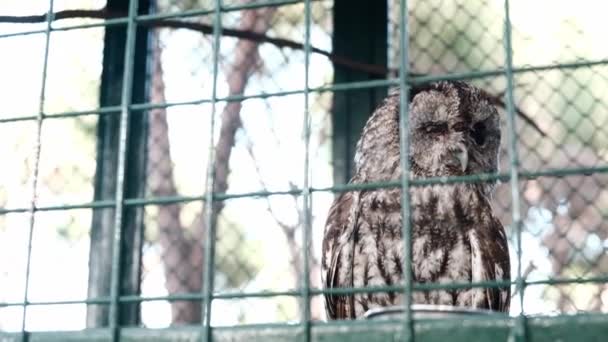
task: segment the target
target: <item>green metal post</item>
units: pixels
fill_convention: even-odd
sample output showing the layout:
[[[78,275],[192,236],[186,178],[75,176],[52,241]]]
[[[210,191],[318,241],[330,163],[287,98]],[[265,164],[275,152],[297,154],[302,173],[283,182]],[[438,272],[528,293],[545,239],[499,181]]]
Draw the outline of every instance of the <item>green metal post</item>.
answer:
[[[215,163],[215,155],[214,146],[215,142],[214,135],[215,117],[217,112],[217,88],[219,68],[219,59],[221,43],[222,17],[222,0],[214,0],[213,30],[213,79],[211,105],[212,107],[210,120],[208,161],[206,177],[205,213],[206,217],[205,224],[206,231],[205,238],[203,242],[204,253],[203,286],[202,290],[203,294],[202,316],[202,342],[212,342],[212,330],[211,325],[214,284],[215,258],[216,230],[214,215]]]
[[[89,255],[89,281],[88,298],[109,297],[111,289],[111,270],[113,261],[113,235],[116,222],[115,211],[118,205],[116,201],[120,154],[127,153],[124,178],[128,181],[121,183],[124,188],[122,197],[139,198],[144,196],[144,181],[146,157],[147,125],[146,114],[141,110],[132,110],[128,116],[130,128],[124,152],[120,147],[121,117],[115,112],[99,116],[97,131],[97,165],[95,177],[95,201],[112,201],[112,207],[102,207],[94,209],[91,230],[91,245]],[[125,57],[128,28],[117,26],[106,27],[104,42],[104,53],[100,100],[101,106],[116,106],[123,112],[124,78],[126,72],[132,73],[129,94],[135,102],[146,101],[147,45],[147,31],[144,27],[137,29],[134,51],[132,55],[137,62],[132,64],[125,63]],[[138,294],[140,283],[140,263],[143,234],[143,209],[127,208],[121,214],[121,257],[119,294]],[[87,327],[107,326],[110,322],[109,307],[100,305],[87,305]],[[121,305],[119,312],[121,324],[137,324],[139,320],[139,304]],[[128,14],[129,0],[109,0],[105,7]],[[147,13],[150,0],[138,0],[139,13]],[[133,70],[126,70],[128,65],[133,65]],[[128,99],[127,107],[132,102]]]
[[[509,6],[509,0],[505,0],[504,5],[505,16],[504,19],[504,36],[503,40],[506,58],[505,63],[505,74],[507,82],[507,90],[505,94],[507,107],[507,117],[509,142],[508,149],[510,164],[509,170],[512,202],[512,227],[516,233],[517,273],[516,285],[521,311],[514,327],[514,336],[517,341],[526,341],[526,321],[523,298],[526,284],[522,274],[522,269],[521,265],[522,259],[522,222],[520,210],[519,171],[519,160],[517,148],[517,142],[518,138],[516,130],[515,119],[514,89],[513,62],[512,58],[513,54],[511,33],[512,31]]]
[[[50,42],[50,37],[52,29],[52,17],[54,3],[53,0],[49,0],[49,8],[47,14],[45,37],[45,47],[43,61],[42,76],[39,101],[36,130],[36,136],[34,150],[34,165],[32,175],[31,201],[29,211],[29,226],[25,276],[25,282],[23,300],[23,307],[21,323],[21,339],[23,342],[27,341],[29,336],[26,331],[26,327],[28,303],[28,294],[30,281],[32,246],[33,237],[35,225],[37,191],[39,170],[41,150],[41,141],[42,125],[44,118],[44,110],[47,74],[48,68],[48,58]]]
[[[311,5],[310,0],[305,0],[305,8],[304,23],[305,27],[304,42],[305,63],[304,66],[305,78],[304,89],[304,110],[303,137],[305,150],[304,155],[304,164],[303,187],[302,195],[303,205],[302,245],[303,263],[301,269],[303,273],[300,278],[302,283],[300,284],[301,294],[301,320],[303,328],[303,341],[308,342],[311,340],[311,330],[310,323],[311,319],[310,304],[310,276],[309,272],[310,268],[310,233],[312,228],[311,215],[311,200],[310,179],[311,175],[310,164],[310,144],[311,124],[309,106],[309,80],[311,44],[310,39],[311,13]]]
[[[119,298],[122,290],[121,285],[123,281],[123,273],[122,243],[128,239],[123,239],[123,234],[127,233],[124,205],[126,182],[127,157],[130,116],[130,105],[132,101],[135,55],[136,27],[135,17],[138,11],[139,0],[129,0],[128,20],[123,63],[124,67],[121,88],[121,112],[119,121],[118,152],[118,159],[116,167],[116,184],[112,249],[111,281],[110,286],[110,305],[108,315],[109,326],[112,333],[112,340],[117,342],[120,338],[120,327],[121,323]]]
[[[334,28],[333,33],[333,53],[339,56],[347,56],[359,62],[373,64],[386,67],[388,60],[387,54],[388,50],[388,5],[387,1],[349,0],[335,0],[333,11]],[[332,139],[334,184],[344,184],[351,178],[352,166],[356,143],[363,127],[373,111],[386,95],[386,88],[365,88],[333,93],[332,121],[333,135]],[[383,75],[373,75],[334,64],[334,80],[335,84],[383,79]],[[357,17],[361,20],[352,20]]]
[[[400,61],[399,75],[400,83],[400,108],[399,113],[400,135],[400,163],[402,172],[401,177],[401,195],[402,234],[404,249],[404,299],[405,311],[403,329],[403,340],[406,342],[414,342],[413,320],[411,308],[412,302],[413,281],[411,272],[412,266],[412,254],[411,250],[412,242],[412,238],[410,216],[411,211],[409,190],[410,184],[409,145],[409,117],[408,110],[409,86],[407,78],[408,74],[409,56],[408,5],[407,0],[400,0],[399,27]]]

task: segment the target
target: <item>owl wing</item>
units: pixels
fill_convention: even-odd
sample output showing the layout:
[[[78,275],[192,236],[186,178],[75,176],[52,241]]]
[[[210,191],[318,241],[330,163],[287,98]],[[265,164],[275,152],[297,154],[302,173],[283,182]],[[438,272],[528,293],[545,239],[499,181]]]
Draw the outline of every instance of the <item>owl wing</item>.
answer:
[[[510,280],[510,264],[506,234],[502,225],[499,220],[490,214],[488,225],[481,225],[482,229],[472,230],[469,236],[471,246],[472,282],[481,282]],[[492,287],[480,288],[479,291],[475,291],[473,303],[478,307],[485,308],[496,311],[508,312],[510,305],[510,286],[505,287]]]
[[[353,282],[352,274],[353,266],[353,251],[352,244],[354,240],[353,235],[358,214],[358,193],[353,193],[347,192],[340,195],[334,202],[330,209],[325,228],[322,249],[322,281],[325,289],[330,289],[342,287],[353,287]],[[333,319],[349,318],[354,318],[354,295],[347,295],[325,294],[325,307],[328,318]]]

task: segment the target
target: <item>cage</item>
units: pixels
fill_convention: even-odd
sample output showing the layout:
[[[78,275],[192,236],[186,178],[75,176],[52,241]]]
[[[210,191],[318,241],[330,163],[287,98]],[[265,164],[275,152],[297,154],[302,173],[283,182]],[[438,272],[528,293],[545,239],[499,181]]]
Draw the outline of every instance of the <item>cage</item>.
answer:
[[[5,168],[0,174],[0,341],[191,341],[273,341],[500,340],[539,341],[573,340],[600,341],[606,333],[608,305],[608,181],[607,48],[604,42],[606,3],[595,1],[392,0],[375,2],[360,0],[53,0],[34,2],[11,0],[0,3],[0,94],[0,157]],[[347,182],[352,175],[355,146],[366,120],[392,87],[399,87],[402,96],[401,127],[408,127],[407,92],[414,85],[441,80],[466,80],[495,96],[502,119],[501,172],[448,179],[416,179],[365,186],[409,188],[437,184],[488,181],[500,182],[493,200],[494,211],[508,233],[511,258],[512,305],[509,314],[492,313],[424,316],[409,304],[398,318],[327,322],[323,305],[324,289],[320,281],[321,240],[328,209],[337,194],[359,189]],[[391,289],[407,296],[433,285],[409,281]],[[383,288],[333,289],[346,293],[388,290]],[[458,288],[494,286],[498,284],[447,284]],[[404,238],[404,251],[410,251],[411,240]]]

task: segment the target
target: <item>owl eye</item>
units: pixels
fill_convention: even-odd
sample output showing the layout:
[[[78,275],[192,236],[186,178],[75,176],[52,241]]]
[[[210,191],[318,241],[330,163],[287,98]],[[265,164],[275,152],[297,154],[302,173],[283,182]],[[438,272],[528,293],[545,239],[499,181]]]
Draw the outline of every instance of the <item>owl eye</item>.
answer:
[[[486,133],[485,125],[481,122],[479,122],[474,124],[471,130],[471,136],[477,145],[481,146],[485,143]]]
[[[447,123],[443,123],[431,122],[433,123],[428,123],[422,126],[422,129],[425,133],[430,134],[439,134],[446,133],[448,129]]]
[[[466,124],[463,122],[458,122],[452,126],[452,130],[456,131],[457,132],[462,132],[466,131]]]

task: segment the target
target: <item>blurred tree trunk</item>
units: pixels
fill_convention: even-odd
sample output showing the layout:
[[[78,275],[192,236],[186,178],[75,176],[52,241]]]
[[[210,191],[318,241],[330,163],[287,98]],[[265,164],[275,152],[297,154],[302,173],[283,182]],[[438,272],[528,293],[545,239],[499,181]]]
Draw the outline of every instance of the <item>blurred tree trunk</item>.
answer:
[[[164,265],[166,284],[169,294],[200,292],[202,281],[202,259],[201,240],[202,234],[196,237],[188,236],[180,220],[180,206],[176,204],[158,206],[157,222],[159,231],[159,240],[162,250],[162,258]],[[177,192],[173,176],[173,165],[171,155],[167,121],[165,108],[150,110],[148,164],[148,185],[151,196],[174,196]],[[158,30],[154,33],[152,87],[150,95],[152,103],[165,103],[165,87],[161,60],[162,50],[159,39]],[[200,303],[196,301],[190,302],[171,302],[172,310],[172,323],[195,323],[200,321],[201,310]],[[201,231],[201,227],[192,231]]]
[[[202,247],[206,221],[201,211],[194,221],[190,230],[194,234],[188,234],[180,221],[180,207],[175,204],[159,206],[158,211],[159,240],[163,251],[162,255],[165,271],[166,284],[169,294],[200,292],[203,278],[203,258]],[[149,155],[149,170],[148,177],[151,196],[171,196],[177,193],[173,177],[167,121],[165,108],[151,110],[150,116]],[[231,102],[226,105],[221,115],[221,123],[219,139],[215,147],[215,181],[213,185],[214,192],[221,193],[227,192],[230,156],[235,140],[235,133],[241,125],[240,114],[241,102]],[[229,96],[243,94],[249,77],[257,63],[258,42],[240,40],[234,50],[234,60],[227,70],[227,80],[229,87]],[[263,34],[268,30],[275,8],[264,8],[257,10],[243,11],[239,29]],[[161,57],[162,51],[157,32],[153,49],[154,57],[154,66],[152,80],[151,103],[165,103],[163,75]],[[172,302],[172,322],[180,324],[199,323],[201,319],[201,309],[200,300],[186,302]],[[223,202],[214,202],[211,221],[215,226],[219,212],[223,209]]]

